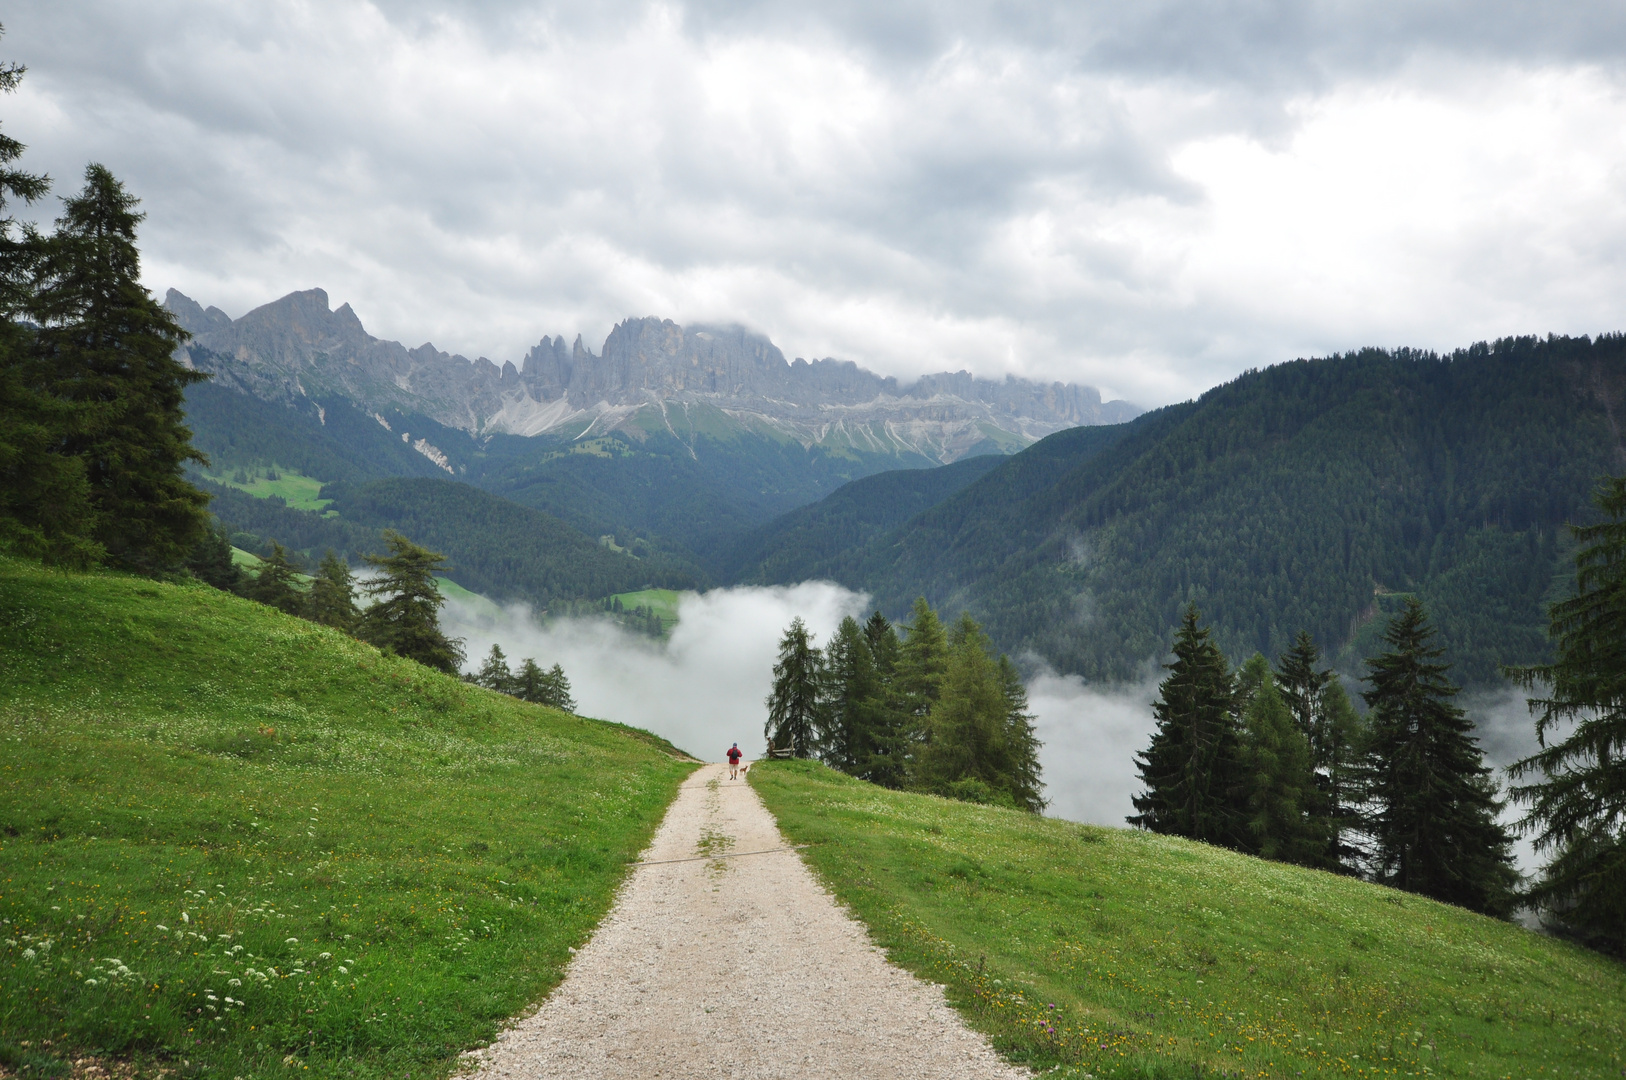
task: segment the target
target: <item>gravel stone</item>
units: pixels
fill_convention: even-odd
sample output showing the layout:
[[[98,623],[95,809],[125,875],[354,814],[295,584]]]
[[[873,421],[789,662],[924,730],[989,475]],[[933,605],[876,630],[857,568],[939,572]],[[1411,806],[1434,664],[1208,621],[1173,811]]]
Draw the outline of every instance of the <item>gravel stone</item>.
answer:
[[[687,780],[610,914],[573,960],[565,979],[543,1006],[475,1056],[481,1080],[536,1078],[938,1078],[960,1080],[1018,1080],[1032,1075],[1002,1061],[982,1037],[966,1028],[940,990],[891,965],[858,923],[841,909],[794,852],[787,847],[770,813],[744,779],[729,781],[726,766],[707,766]]]

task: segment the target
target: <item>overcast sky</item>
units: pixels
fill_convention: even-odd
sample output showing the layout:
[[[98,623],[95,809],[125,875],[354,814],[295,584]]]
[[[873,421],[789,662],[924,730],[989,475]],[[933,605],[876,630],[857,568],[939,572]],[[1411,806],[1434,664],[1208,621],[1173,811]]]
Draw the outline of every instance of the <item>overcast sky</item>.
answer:
[[[662,4],[295,0],[19,0],[6,5],[0,55],[29,65],[21,93],[0,102],[0,121],[67,193],[92,159],[108,165],[144,202],[145,280],[158,294],[171,285],[234,316],[294,289],[322,286],[380,336],[514,361],[543,334],[582,333],[595,348],[618,319],[650,313],[684,322],[740,322],[769,334],[790,356],[838,356],[899,377],[956,368],[1086,382],[1149,406],[1186,398],[1249,367],[1372,344],[1447,348],[1502,334],[1626,330],[1626,4],[1343,2],[818,2]]]

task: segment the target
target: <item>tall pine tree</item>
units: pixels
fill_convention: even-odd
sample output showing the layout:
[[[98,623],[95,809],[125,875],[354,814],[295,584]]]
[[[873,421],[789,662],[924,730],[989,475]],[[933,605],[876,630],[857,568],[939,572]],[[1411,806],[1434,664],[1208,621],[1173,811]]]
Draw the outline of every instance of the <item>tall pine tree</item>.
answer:
[[[817,736],[824,724],[822,717],[823,661],[819,650],[813,646],[806,624],[798,616],[787,629],[780,643],[779,656],[773,670],[773,686],[767,701],[768,719],[763,732],[771,748],[790,749],[794,757],[809,758],[817,751]]]
[[[1137,812],[1126,820],[1141,828],[1245,850],[1252,845],[1246,802],[1245,765],[1236,714],[1238,689],[1225,658],[1200,622],[1196,606],[1187,606],[1174,642],[1174,658],[1153,707],[1156,723],[1150,746],[1137,757],[1137,767],[1146,790],[1132,799]]]
[[[881,690],[881,701],[871,733],[868,759],[862,765],[860,775],[873,783],[896,789],[904,786],[911,744],[909,735],[912,721],[897,683],[897,671],[901,653],[901,644],[891,623],[877,609],[864,624],[864,632]]]
[[[50,392],[78,406],[78,418],[64,440],[65,452],[84,461],[96,538],[113,564],[151,574],[179,568],[208,530],[207,496],[186,480],[182,471],[186,463],[207,461],[190,443],[191,434],[184,422],[185,387],[209,377],[183,366],[172,353],[189,336],[140,284],[136,228],[144,216],[134,210],[138,202],[105,167],[93,164],[86,169],[84,191],[66,202],[55,233],[44,242],[31,309],[40,326],[36,339],[38,354],[50,373]]]
[[[1511,767],[1514,776],[1532,781],[1514,789],[1513,796],[1529,808],[1521,824],[1536,833],[1536,850],[1554,853],[1529,895],[1557,929],[1603,951],[1626,957],[1626,477],[1610,479],[1594,496],[1604,521],[1572,530],[1582,545],[1576,557],[1576,583],[1573,595],[1550,608],[1550,632],[1557,656],[1552,663],[1508,670],[1517,683],[1538,694],[1528,700],[1542,749]],[[1565,738],[1552,738],[1567,727]]]
[[[1375,877],[1386,884],[1491,915],[1508,918],[1515,905],[1516,873],[1512,866],[1509,836],[1496,819],[1501,806],[1469,721],[1453,700],[1459,689],[1448,680],[1448,665],[1438,662],[1445,651],[1431,644],[1434,633],[1420,601],[1410,597],[1383,635],[1389,651],[1368,660],[1370,689],[1362,694],[1370,708],[1371,733],[1367,759],[1368,833],[1373,837]]]
[[[997,666],[1005,707],[1005,739],[1011,763],[1006,787],[1017,806],[1034,813],[1042,812],[1048,801],[1044,798],[1039,753],[1042,744],[1036,734],[1033,715],[1029,711],[1028,695],[1015,665],[1005,653],[998,657]]]

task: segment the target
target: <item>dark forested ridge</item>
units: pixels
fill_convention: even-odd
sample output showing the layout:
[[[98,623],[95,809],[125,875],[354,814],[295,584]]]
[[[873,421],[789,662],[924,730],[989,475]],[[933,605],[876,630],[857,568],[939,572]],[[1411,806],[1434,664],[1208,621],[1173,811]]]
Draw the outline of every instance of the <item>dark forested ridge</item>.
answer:
[[[1407,593],[1421,596],[1434,614],[1456,674],[1471,685],[1493,681],[1498,666],[1547,656],[1543,606],[1566,584],[1563,523],[1588,517],[1588,496],[1599,478],[1626,465],[1618,429],[1626,380],[1626,337],[1583,338],[1509,339],[1449,354],[1372,350],[1253,371],[1190,402],[1149,413],[1126,425],[1060,433],[1031,447],[958,493],[867,544],[861,557],[840,563],[830,576],[876,594],[888,612],[902,613],[916,594],[947,610],[970,609],[1004,650],[1031,650],[1060,669],[1098,678],[1127,677],[1149,658],[1163,654],[1183,603],[1199,604],[1227,655],[1280,654],[1302,628],[1354,666],[1375,617]],[[1068,439],[1116,439],[1073,461],[1057,451]]]
[[[894,470],[855,480],[815,503],[794,510],[751,532],[735,544],[723,561],[723,577],[741,584],[765,584],[848,576],[856,567],[866,544],[967,486],[1003,462],[1004,456],[984,455],[964,459],[938,468]],[[1086,428],[1077,431],[1098,432],[1116,429]]]

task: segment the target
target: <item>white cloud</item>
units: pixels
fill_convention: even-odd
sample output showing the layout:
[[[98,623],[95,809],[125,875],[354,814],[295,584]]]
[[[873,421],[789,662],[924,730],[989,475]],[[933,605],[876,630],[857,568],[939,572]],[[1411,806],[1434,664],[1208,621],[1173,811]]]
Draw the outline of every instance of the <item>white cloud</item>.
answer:
[[[8,14],[4,53],[31,65],[22,93],[4,102],[5,125],[68,192],[88,159],[105,162],[145,201],[146,278],[238,313],[293,289],[322,285],[380,335],[513,360],[544,333],[583,333],[591,344],[629,314],[744,323],[766,331],[792,355],[838,355],[899,376],[958,367],[1085,381],[1150,405],[1187,396],[1250,365],[1370,344],[1448,347],[1499,334],[1619,330],[1626,102],[1617,74],[1624,22],[1613,4],[1574,4],[1561,18],[1519,5],[936,4],[873,10],[873,5],[549,4],[342,0],[241,4],[59,0]]]
[[[665,642],[629,632],[605,618],[576,618],[537,623],[523,605],[499,609],[449,598],[441,621],[448,634],[465,638],[471,667],[477,667],[493,644],[501,645],[515,668],[523,657],[532,657],[545,667],[560,663],[570,680],[579,713],[651,730],[701,759],[720,760],[730,744],[737,741],[752,758],[764,752],[765,705],[781,635],[794,617],[802,617],[817,640],[825,642],[845,615],[862,616],[868,597],[830,583],[815,582],[786,587],[744,587],[683,594],[678,611],[679,621]]]

